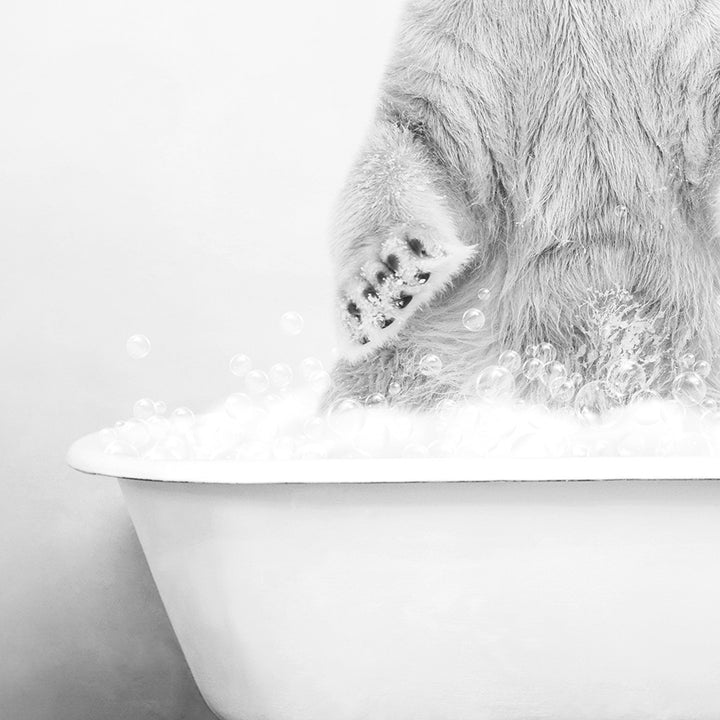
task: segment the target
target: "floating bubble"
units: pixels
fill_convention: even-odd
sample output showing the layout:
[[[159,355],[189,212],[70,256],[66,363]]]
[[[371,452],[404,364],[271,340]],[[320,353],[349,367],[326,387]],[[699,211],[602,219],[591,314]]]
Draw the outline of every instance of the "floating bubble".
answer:
[[[252,395],[262,395],[270,388],[270,380],[268,376],[264,371],[258,370],[250,370],[245,377],[245,387]]]
[[[373,407],[381,407],[386,405],[387,403],[386,397],[380,393],[376,393],[368,396],[365,400],[365,405]]]
[[[686,353],[679,358],[679,365],[681,369],[686,370],[691,370],[695,363],[695,358],[694,354],[690,353]]]
[[[230,359],[229,367],[232,374],[238,377],[244,377],[252,368],[252,361],[249,356],[242,354],[237,354]]]
[[[709,362],[705,361],[698,361],[693,368],[694,372],[704,379],[706,379],[710,374],[711,370],[711,366]]]
[[[329,373],[324,370],[319,370],[312,374],[309,379],[309,384],[317,394],[322,394],[328,391],[332,385],[332,379]]]
[[[525,356],[529,358],[534,358],[538,356],[539,350],[539,345],[530,345],[525,348]]]
[[[575,411],[577,416],[583,421],[592,424],[598,424],[604,420],[604,416],[611,407],[610,402],[604,389],[601,382],[597,381],[591,381],[583,386],[577,393],[575,400]]]
[[[328,412],[327,417],[328,427],[335,433],[342,436],[347,437],[354,435],[362,428],[365,420],[363,407],[357,400],[350,398],[342,398],[335,402]]]
[[[227,397],[224,406],[225,410],[229,416],[236,420],[247,422],[254,416],[254,404],[250,397],[244,393],[234,393]]]
[[[577,388],[581,387],[584,383],[584,377],[580,372],[576,372],[571,375],[571,378],[570,378],[576,387]]]
[[[532,357],[524,362],[522,370],[524,376],[531,381],[536,380],[540,375],[545,364],[537,357]]]
[[[427,377],[433,377],[438,375],[442,370],[443,365],[442,361],[438,356],[430,354],[425,356],[421,359],[419,368],[421,374]]]
[[[575,383],[570,379],[563,377],[557,377],[550,381],[548,385],[552,398],[560,403],[567,403],[571,402],[575,395],[577,389]]]
[[[167,411],[167,404],[162,400],[155,400],[154,403],[155,414],[160,416],[164,415]]]
[[[493,400],[507,398],[513,394],[515,389],[515,381],[513,375],[507,368],[495,365],[486,368],[480,372],[476,381],[476,392],[482,399]]]
[[[544,364],[551,363],[556,360],[557,356],[557,352],[555,347],[549,343],[543,343],[538,346],[537,356]]]
[[[133,410],[133,417],[140,420],[146,420],[152,417],[155,413],[155,406],[153,401],[148,398],[143,398],[134,403]]]
[[[519,353],[513,350],[504,351],[499,357],[498,365],[505,368],[515,375],[522,367],[522,359]]]
[[[402,385],[397,381],[391,381],[388,386],[387,393],[389,397],[393,398],[398,396],[402,391]]]
[[[310,356],[304,359],[300,364],[300,370],[301,374],[306,381],[309,381],[314,374],[325,370],[323,363],[319,358]]]
[[[672,393],[675,399],[683,405],[687,406],[700,404],[705,398],[707,391],[707,387],[703,378],[698,374],[692,371],[682,373],[675,378],[672,387]]]
[[[623,217],[624,216],[628,213],[628,209],[626,206],[622,205],[617,205],[614,210],[615,215],[619,217]]]
[[[293,311],[284,313],[281,317],[280,322],[282,331],[287,335],[292,336],[297,336],[302,332],[304,325],[304,320],[300,314]]]
[[[462,319],[463,326],[470,332],[478,332],[484,327],[486,320],[484,313],[480,310],[476,308],[471,308],[464,312]]]
[[[643,369],[637,361],[630,359],[621,359],[613,364],[608,370],[607,379],[607,387],[612,394],[625,398],[635,393],[643,388],[646,384],[646,377]]]
[[[491,294],[489,289],[487,288],[481,288],[478,292],[477,296],[479,300],[483,302],[487,301],[490,295]]]
[[[141,451],[149,445],[152,439],[149,425],[139,420],[135,419],[133,420],[128,420],[122,423],[117,430],[117,436],[119,441],[129,444],[138,450]]]
[[[551,383],[559,379],[566,379],[567,375],[567,370],[564,364],[556,361],[549,361],[543,367],[540,376],[540,380],[549,387]]]
[[[293,370],[288,364],[282,363],[277,363],[272,366],[269,371],[269,378],[270,382],[275,389],[281,390],[285,390],[292,384],[293,378]]]
[[[195,417],[193,411],[186,407],[179,407],[174,409],[170,416],[171,422],[178,431],[185,432],[190,430],[193,425]]]
[[[134,359],[142,359],[148,356],[151,350],[150,340],[144,335],[140,334],[135,334],[128,338],[126,345],[127,352],[130,357]]]

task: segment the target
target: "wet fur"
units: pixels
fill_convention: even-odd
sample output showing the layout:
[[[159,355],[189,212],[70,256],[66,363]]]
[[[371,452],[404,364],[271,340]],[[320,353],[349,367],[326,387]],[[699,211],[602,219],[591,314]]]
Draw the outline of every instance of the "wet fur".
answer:
[[[434,241],[476,246],[469,264],[461,264],[419,308],[411,306],[387,337],[358,350],[348,343],[347,357],[334,368],[335,395],[363,397],[386,390],[393,378],[404,386],[396,401],[418,406],[471,393],[478,371],[495,361],[500,351],[546,341],[554,344],[571,367],[591,375],[593,370],[576,357],[584,341],[582,305],[588,291],[625,287],[641,302],[646,314],[661,316],[670,364],[683,351],[714,363],[710,384],[715,387],[720,347],[720,253],[714,210],[720,154],[717,137],[720,108],[720,0],[422,0],[409,3],[381,90],[375,124],[341,195],[332,241],[341,305],[349,286],[387,233],[405,227],[432,235]],[[464,310],[481,306],[489,321],[481,333],[468,333],[460,323]],[[418,359],[430,352],[443,358],[444,372],[431,380],[418,375]],[[482,286],[491,289],[491,298],[480,306],[475,295]]]

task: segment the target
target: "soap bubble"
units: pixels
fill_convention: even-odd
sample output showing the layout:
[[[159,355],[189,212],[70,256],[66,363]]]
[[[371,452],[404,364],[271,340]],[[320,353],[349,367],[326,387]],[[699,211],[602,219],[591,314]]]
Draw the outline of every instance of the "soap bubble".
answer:
[[[190,454],[190,449],[186,441],[181,437],[171,435],[166,437],[161,438],[158,442],[146,456],[152,459],[165,460],[185,460],[189,458]]]
[[[569,403],[573,398],[577,389],[575,383],[570,379],[563,377],[557,377],[550,381],[548,385],[551,395],[558,403]]]
[[[524,375],[530,381],[537,379],[542,371],[544,366],[543,362],[538,357],[532,357],[524,362],[522,370]]]
[[[143,398],[134,403],[133,410],[133,417],[139,420],[147,420],[155,414],[155,406],[153,401],[147,398]]]
[[[608,371],[607,380],[607,385],[610,392],[624,398],[631,394],[636,392],[641,389],[646,385],[646,377],[643,369],[637,361],[630,359],[621,359],[613,364]]]
[[[628,211],[627,207],[623,205],[617,205],[614,210],[615,215],[619,217],[622,217],[626,215]]]
[[[513,375],[507,368],[495,365],[485,368],[478,376],[476,382],[476,392],[481,398],[494,400],[508,397],[513,394],[515,387],[515,381]]]
[[[580,419],[588,423],[594,424],[602,422],[605,418],[603,417],[610,408],[610,402],[601,382],[597,381],[591,381],[580,388],[575,399],[575,412]]]
[[[229,367],[232,374],[238,377],[244,377],[252,368],[252,361],[246,354],[237,354],[230,360]]]
[[[557,352],[555,348],[552,344],[548,343],[542,343],[538,348],[537,356],[544,364],[551,363],[556,360],[557,356]]]
[[[343,398],[336,401],[329,410],[327,416],[328,427],[335,433],[342,436],[347,437],[354,435],[362,428],[365,420],[363,407],[357,400],[350,398]]]
[[[522,365],[522,359],[519,353],[513,350],[504,351],[499,357],[498,365],[505,368],[514,374],[518,372]]]
[[[555,361],[551,361],[546,363],[543,367],[540,375],[540,379],[545,385],[550,386],[550,384],[559,379],[566,379],[567,375],[567,369],[562,363]]]
[[[686,370],[691,370],[695,363],[695,358],[694,354],[690,353],[686,353],[679,358],[679,365],[681,369]]]
[[[149,426],[145,423],[136,419],[122,422],[117,431],[118,440],[128,444],[140,451],[141,451],[149,445],[152,439]]]
[[[185,432],[191,429],[194,422],[194,414],[192,410],[186,407],[178,407],[171,413],[170,418],[171,422],[175,428],[181,432]]]
[[[584,379],[583,375],[579,372],[574,372],[570,378],[574,384],[576,388],[581,387],[584,383]]]
[[[384,395],[380,393],[376,393],[368,396],[365,400],[365,405],[373,407],[381,407],[386,405],[387,401]]]
[[[302,332],[304,325],[304,321],[301,315],[296,312],[291,311],[284,313],[281,317],[280,322],[282,331],[287,335],[292,336],[297,336]]]
[[[167,404],[162,400],[155,400],[154,405],[155,415],[164,415],[167,411]]]
[[[127,352],[132,359],[142,359],[148,356],[151,350],[150,340],[144,335],[140,334],[135,334],[128,338],[126,345]]]
[[[529,358],[534,358],[538,356],[539,350],[539,345],[530,345],[525,348],[525,356]]]
[[[490,294],[490,290],[487,288],[481,288],[478,292],[477,296],[479,300],[483,302],[487,300],[489,298]]]
[[[388,386],[387,393],[391,398],[397,397],[402,391],[402,386],[399,382],[395,381],[391,381]]]
[[[115,440],[109,444],[104,448],[104,452],[109,455],[133,456],[137,457],[140,454],[137,448],[126,442],[118,440]]]
[[[323,436],[325,431],[325,424],[322,419],[316,416],[308,418],[304,425],[304,433],[307,438],[314,441],[320,440]]]
[[[437,376],[442,370],[443,364],[441,360],[438,356],[430,354],[423,357],[420,362],[420,373],[427,377]]]
[[[225,410],[229,416],[236,420],[247,422],[253,417],[254,411],[254,406],[250,397],[244,393],[234,393],[227,397],[224,406]]]
[[[675,399],[684,406],[700,404],[705,397],[707,391],[707,387],[703,378],[698,374],[691,371],[681,373],[675,379],[672,386],[672,393]]]
[[[300,368],[301,374],[306,381],[309,381],[314,374],[325,370],[324,366],[321,360],[315,357],[306,357],[300,364]]]
[[[332,379],[329,373],[324,370],[319,370],[312,374],[309,379],[309,384],[317,394],[322,394],[329,390],[332,385]]]
[[[279,390],[283,390],[287,388],[291,385],[293,378],[293,370],[288,364],[282,363],[277,363],[272,366],[269,371],[269,378],[273,387]]]
[[[472,308],[464,312],[462,319],[463,326],[469,331],[474,332],[478,332],[484,327],[486,320],[484,313],[480,310],[476,308]]]
[[[264,371],[258,370],[250,370],[245,377],[245,384],[246,388],[251,394],[256,395],[264,394],[270,388],[270,380],[268,376]]]
[[[697,374],[704,379],[710,375],[711,370],[711,366],[709,362],[705,361],[698,361],[694,366],[693,370]]]

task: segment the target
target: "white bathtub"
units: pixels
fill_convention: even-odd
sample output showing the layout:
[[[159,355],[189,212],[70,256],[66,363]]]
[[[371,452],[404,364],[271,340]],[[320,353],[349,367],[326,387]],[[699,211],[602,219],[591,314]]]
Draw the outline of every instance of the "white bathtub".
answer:
[[[117,477],[158,588],[199,689],[216,715],[225,720],[718,720],[720,713],[720,492],[718,460],[697,458],[524,460],[491,463],[477,460],[330,460],[264,463],[147,461],[103,455],[95,435],[74,444],[68,462],[78,470]],[[542,482],[557,479],[595,482]]]

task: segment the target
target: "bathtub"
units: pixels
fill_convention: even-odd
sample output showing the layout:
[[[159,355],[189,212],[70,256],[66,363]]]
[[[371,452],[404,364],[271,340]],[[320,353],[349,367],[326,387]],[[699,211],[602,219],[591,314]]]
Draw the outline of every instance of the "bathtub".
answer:
[[[69,463],[80,471],[117,478],[171,622],[201,693],[214,713],[224,720],[717,720],[720,716],[720,491],[718,460],[706,458],[623,458],[493,461],[440,459],[275,461],[258,463],[152,461],[103,455],[97,436],[87,436],[70,448]]]

